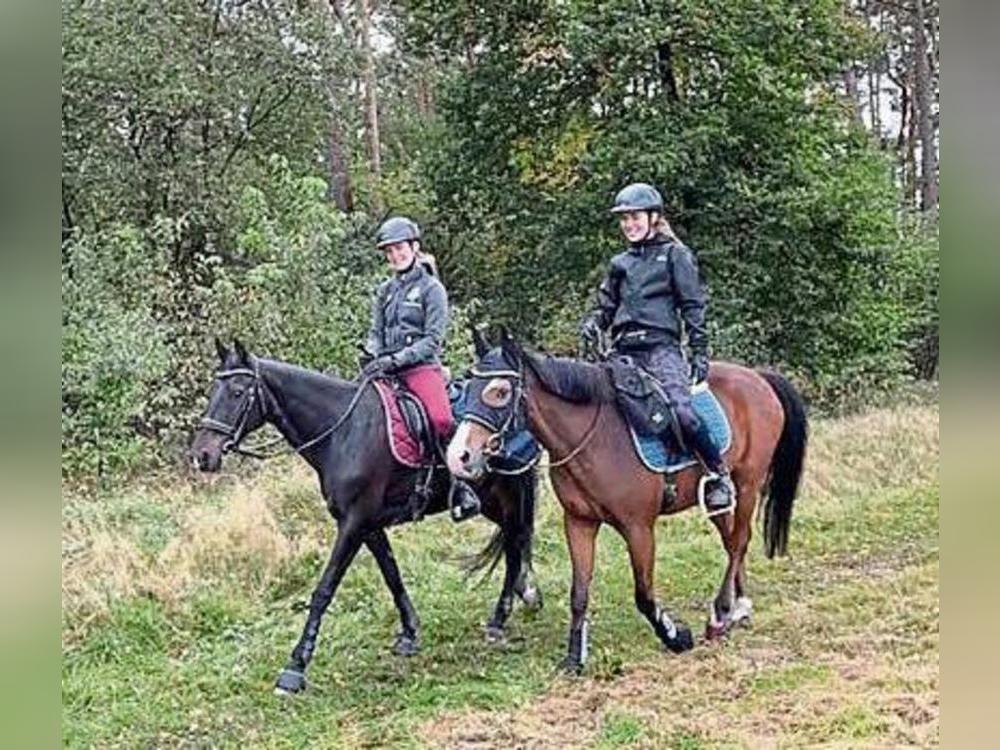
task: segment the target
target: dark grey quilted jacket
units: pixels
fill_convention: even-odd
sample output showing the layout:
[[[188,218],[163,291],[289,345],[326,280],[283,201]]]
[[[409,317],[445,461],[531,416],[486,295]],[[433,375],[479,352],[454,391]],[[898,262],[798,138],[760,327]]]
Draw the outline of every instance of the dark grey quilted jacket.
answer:
[[[449,317],[447,294],[441,282],[420,263],[416,263],[409,271],[395,275],[378,286],[373,300],[372,321],[365,348],[374,356],[393,355],[399,368],[430,363],[439,363]]]

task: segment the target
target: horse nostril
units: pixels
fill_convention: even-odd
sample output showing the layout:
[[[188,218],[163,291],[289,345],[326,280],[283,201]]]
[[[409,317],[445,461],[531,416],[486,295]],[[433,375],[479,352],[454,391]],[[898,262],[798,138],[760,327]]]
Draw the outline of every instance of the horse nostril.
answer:
[[[460,461],[463,465],[468,463],[470,458],[470,454],[468,450],[464,450],[460,457]]]

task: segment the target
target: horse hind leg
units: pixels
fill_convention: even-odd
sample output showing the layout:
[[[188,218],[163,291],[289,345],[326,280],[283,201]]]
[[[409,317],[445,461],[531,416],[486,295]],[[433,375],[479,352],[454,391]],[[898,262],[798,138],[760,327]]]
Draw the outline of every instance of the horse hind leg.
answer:
[[[692,648],[694,644],[690,629],[678,622],[674,621],[655,599],[653,576],[655,557],[655,540],[652,525],[639,525],[629,528],[625,534],[633,570],[635,589],[634,593],[636,607],[646,618],[665,647],[675,653],[681,653]]]
[[[743,594],[743,568],[751,534],[752,515],[756,493],[754,488],[737,485],[737,507],[730,524],[729,515],[718,516],[711,518],[718,530],[727,554],[727,564],[719,590],[710,608],[709,620],[706,625],[706,638],[710,640],[724,635],[732,625],[749,617],[750,602]]]
[[[401,629],[397,635],[392,650],[399,656],[414,656],[420,651],[420,623],[414,607],[405,588],[387,535],[383,528],[369,534],[365,539],[365,543],[374,556],[384,580],[391,593],[401,621]]]
[[[492,615],[485,628],[485,638],[488,643],[503,643],[506,639],[506,623],[512,611],[514,602],[514,592],[517,580],[521,573],[521,552],[517,544],[517,540],[504,533],[503,540],[503,552],[505,560],[505,568],[503,585]]]

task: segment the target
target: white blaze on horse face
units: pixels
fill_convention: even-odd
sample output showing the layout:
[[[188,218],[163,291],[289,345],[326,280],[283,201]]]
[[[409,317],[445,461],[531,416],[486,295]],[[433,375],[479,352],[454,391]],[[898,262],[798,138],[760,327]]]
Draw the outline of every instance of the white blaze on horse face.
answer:
[[[490,434],[483,426],[476,423],[462,420],[449,444],[446,455],[446,459],[449,471],[457,477],[464,479],[477,479],[485,471],[485,463],[483,451]]]

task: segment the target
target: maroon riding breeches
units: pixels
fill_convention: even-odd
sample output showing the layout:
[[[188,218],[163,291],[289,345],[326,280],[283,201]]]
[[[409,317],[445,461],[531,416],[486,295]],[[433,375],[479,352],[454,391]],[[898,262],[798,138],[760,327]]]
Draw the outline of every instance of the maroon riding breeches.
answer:
[[[428,364],[416,366],[399,372],[396,374],[417,397],[425,407],[432,427],[438,439],[443,440],[450,436],[454,428],[454,421],[448,396],[444,374],[440,365]]]

